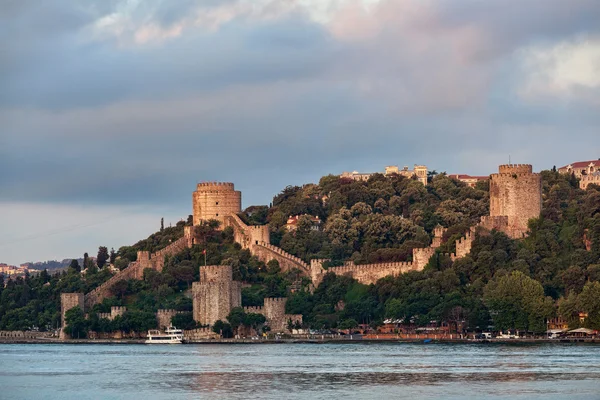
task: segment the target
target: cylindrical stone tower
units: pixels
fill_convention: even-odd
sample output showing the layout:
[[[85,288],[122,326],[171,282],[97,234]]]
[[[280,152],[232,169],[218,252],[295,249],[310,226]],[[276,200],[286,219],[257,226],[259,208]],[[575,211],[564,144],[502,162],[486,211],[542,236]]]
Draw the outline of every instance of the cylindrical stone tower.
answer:
[[[225,216],[233,213],[237,213],[241,212],[241,192],[234,190],[234,184],[221,182],[207,182],[198,184],[197,189],[193,194],[192,203],[193,201],[193,221],[194,225],[198,225],[201,221],[206,220],[215,219],[223,223]]]
[[[540,173],[532,173],[532,166],[527,164],[511,164],[499,166],[499,173],[490,175],[490,216],[508,216],[509,236],[516,238],[522,237],[527,231],[527,224],[529,219],[539,217],[541,210],[542,200],[541,196],[542,190]]]

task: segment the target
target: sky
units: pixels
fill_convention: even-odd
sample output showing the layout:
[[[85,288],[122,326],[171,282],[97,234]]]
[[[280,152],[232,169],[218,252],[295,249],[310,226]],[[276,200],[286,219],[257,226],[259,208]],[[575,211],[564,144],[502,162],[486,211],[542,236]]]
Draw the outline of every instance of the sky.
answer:
[[[536,171],[600,157],[600,1],[596,0],[160,0],[3,0],[0,4],[0,262],[15,264],[96,254],[99,245],[117,248],[132,244],[159,229],[161,217],[173,224],[191,213],[191,194],[200,181],[231,181],[243,194],[243,205],[268,204],[285,186],[316,182],[321,176],[346,171],[376,172],[388,165],[424,164],[439,172],[487,175],[508,161],[533,164]]]

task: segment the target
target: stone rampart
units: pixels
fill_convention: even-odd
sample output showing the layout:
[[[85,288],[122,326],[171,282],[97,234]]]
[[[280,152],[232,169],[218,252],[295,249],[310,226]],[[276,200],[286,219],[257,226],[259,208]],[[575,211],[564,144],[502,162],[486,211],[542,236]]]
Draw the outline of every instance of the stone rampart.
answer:
[[[109,312],[107,313],[98,313],[98,317],[99,319],[103,319],[112,320],[111,313]]]
[[[232,266],[205,266],[200,268],[200,282],[195,282],[192,284],[193,304],[193,319],[203,325],[212,325],[218,320],[225,321],[227,316],[233,307],[241,307],[241,282],[232,280]]]
[[[499,166],[499,173],[513,174],[517,174],[521,173],[526,174],[531,174],[533,170],[531,164],[505,164]]]
[[[65,316],[67,311],[75,307],[79,307],[83,311],[85,312],[84,293],[61,293],[61,327],[64,328],[65,326]]]
[[[191,330],[183,330],[184,341],[192,341],[212,339],[219,339],[220,335],[214,332],[209,328],[199,328]]]
[[[50,332],[28,331],[0,331],[0,340],[16,340],[29,339],[46,338],[54,335]]]
[[[171,324],[172,317],[182,312],[178,311],[177,311],[173,309],[159,309],[156,314],[157,322],[159,329],[163,329],[168,327],[172,325]]]
[[[254,244],[252,247],[251,253],[257,257],[261,261],[267,263],[273,259],[278,261],[282,271],[286,272],[294,269],[298,269],[306,276],[310,276],[310,269],[309,265],[299,258],[292,255],[286,252],[280,248],[269,244],[265,242],[261,242],[258,244]]]
[[[252,306],[248,307],[244,307],[244,312],[248,314],[248,313],[263,314],[263,316],[265,312],[263,307],[257,306]]]
[[[240,244],[245,249],[250,249],[252,252],[252,245],[261,243],[263,242],[270,243],[270,234],[268,225],[256,226],[250,226],[245,224],[237,214],[231,214],[224,217],[224,227],[231,227],[234,232],[234,238],[235,242]]]
[[[205,182],[197,184],[197,190],[192,194],[193,214],[193,224],[197,225],[204,221],[214,219],[223,223],[226,216],[241,212],[241,192],[234,189],[234,184],[227,182]]]
[[[529,219],[539,217],[541,210],[542,201],[541,194],[541,174],[532,172],[532,166],[527,164],[520,164],[516,165],[500,165],[499,173],[490,175],[490,217],[504,216],[508,217],[508,225],[506,232],[511,238],[522,238],[527,232],[527,226]]]
[[[143,279],[143,271],[147,268],[154,269],[158,271],[162,271],[165,256],[170,256],[180,252],[192,244],[188,237],[184,236],[163,249],[151,254],[147,251],[138,251],[137,256],[137,261],[130,263],[129,266],[114,275],[101,285],[85,295],[85,307],[90,308],[95,304],[101,302],[104,298],[112,296],[111,290],[115,283],[121,280],[125,280],[134,279],[139,280]]]

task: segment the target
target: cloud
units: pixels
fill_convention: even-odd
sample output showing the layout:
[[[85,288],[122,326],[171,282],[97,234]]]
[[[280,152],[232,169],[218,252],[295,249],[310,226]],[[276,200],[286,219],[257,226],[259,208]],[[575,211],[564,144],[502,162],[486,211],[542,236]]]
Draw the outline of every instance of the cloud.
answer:
[[[527,101],[542,101],[549,96],[560,101],[579,99],[600,105],[600,38],[585,37],[570,41],[565,41],[548,46],[535,46],[521,50],[523,54],[524,82],[519,94]]]
[[[350,170],[379,171],[386,165],[423,163],[433,169],[455,173],[487,174],[509,159],[534,163],[536,170],[598,156],[598,48],[600,4],[597,0],[525,0],[520,2],[464,0],[321,0],[85,1],[48,0],[42,5],[32,1],[9,1],[0,3],[0,184],[0,202],[31,205],[42,211],[22,216],[25,224],[45,224],[44,212],[56,207],[143,207],[154,220],[165,208],[177,215],[189,213],[191,192],[197,180],[232,180],[244,194],[244,206],[267,202],[286,185],[316,181],[322,175]],[[576,131],[579,142],[589,143],[583,150],[568,137]],[[103,224],[96,229],[109,238],[112,232]]]

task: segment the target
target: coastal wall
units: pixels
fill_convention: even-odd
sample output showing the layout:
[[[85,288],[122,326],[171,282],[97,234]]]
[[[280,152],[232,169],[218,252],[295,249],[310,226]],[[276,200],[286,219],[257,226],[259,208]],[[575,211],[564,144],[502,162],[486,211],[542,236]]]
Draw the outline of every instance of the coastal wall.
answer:
[[[212,325],[218,320],[226,321],[226,318],[232,308],[241,306],[241,282],[233,281],[232,276],[232,266],[204,266],[200,268],[200,281],[192,283],[193,305],[193,316],[194,320],[203,325]]]

